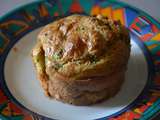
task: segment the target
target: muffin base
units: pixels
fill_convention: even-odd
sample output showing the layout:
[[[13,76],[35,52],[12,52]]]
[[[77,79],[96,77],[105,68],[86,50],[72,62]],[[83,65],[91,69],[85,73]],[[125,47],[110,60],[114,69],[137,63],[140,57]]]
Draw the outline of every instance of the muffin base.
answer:
[[[101,102],[110,98],[116,95],[120,89],[125,78],[125,70],[120,71],[122,72],[113,73],[112,75],[103,77],[104,78],[98,79],[99,78],[94,79],[90,79],[89,82],[86,82],[86,80],[76,80],[72,82],[68,82],[64,80],[54,79],[47,80],[47,81],[40,79],[46,94],[51,98],[53,98],[59,101],[63,101],[62,102],[80,106],[89,105]],[[89,85],[89,84],[87,83],[91,82],[94,83]],[[44,88],[47,84],[48,88],[46,87]],[[86,85],[88,85],[88,86],[86,89]],[[41,81],[45,81],[45,83],[43,82]],[[98,81],[100,82],[97,82]],[[94,88],[96,89],[93,89]],[[103,89],[100,89],[101,88]]]

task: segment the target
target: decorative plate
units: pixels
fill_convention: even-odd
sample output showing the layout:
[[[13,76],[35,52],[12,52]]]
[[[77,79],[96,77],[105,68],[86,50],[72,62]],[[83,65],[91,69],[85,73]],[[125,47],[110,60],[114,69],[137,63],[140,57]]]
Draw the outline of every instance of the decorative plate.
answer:
[[[1,17],[0,18],[0,119],[5,120],[47,120],[51,119],[72,120],[89,120],[93,119],[104,120],[134,120],[138,119],[142,120],[146,120],[150,119],[160,111],[160,23],[142,11],[125,4],[111,0],[46,0],[44,1],[38,1],[21,7]],[[126,79],[119,93],[114,97],[102,103],[90,106],[75,106],[66,104],[53,100],[47,98],[43,93],[38,80],[37,80],[31,59],[30,52],[36,41],[36,36],[43,26],[59,18],[72,14],[74,13],[92,15],[101,14],[115,20],[119,20],[130,30],[131,42],[131,56],[129,60],[128,67],[126,74]]]

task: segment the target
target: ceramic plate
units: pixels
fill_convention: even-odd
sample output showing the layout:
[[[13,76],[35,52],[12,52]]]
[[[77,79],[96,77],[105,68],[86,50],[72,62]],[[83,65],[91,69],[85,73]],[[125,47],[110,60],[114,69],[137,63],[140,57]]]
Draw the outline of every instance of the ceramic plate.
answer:
[[[160,45],[160,23],[142,11],[120,2],[113,2],[113,0],[47,0],[45,1],[38,1],[21,7],[1,17],[0,18],[0,119],[9,120],[47,120],[51,119],[70,120],[90,120],[94,119],[103,120],[132,120],[139,119],[146,120],[151,118],[157,114],[160,110]],[[126,26],[130,30],[131,42],[131,56],[129,60],[128,67],[126,74],[126,79],[119,93],[114,97],[101,103],[90,106],[75,106],[66,104],[47,98],[44,94],[39,82],[36,77],[35,71],[32,63],[30,53],[36,41],[37,34],[41,30],[43,26],[55,20],[75,13],[89,15],[94,15],[101,14],[115,20],[120,20],[122,24]]]

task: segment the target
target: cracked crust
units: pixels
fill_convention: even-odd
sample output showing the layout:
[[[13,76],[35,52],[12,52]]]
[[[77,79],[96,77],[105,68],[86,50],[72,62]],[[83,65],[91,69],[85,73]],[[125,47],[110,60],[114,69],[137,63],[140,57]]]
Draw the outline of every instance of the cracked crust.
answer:
[[[95,103],[105,98],[109,98],[117,93],[121,86],[124,80],[124,77],[130,53],[130,41],[129,34],[126,28],[119,23],[119,22],[108,19],[101,16],[96,17],[92,17],[79,15],[73,15],[56,21],[44,27],[38,36],[38,40],[32,52],[33,63],[34,63],[37,73],[38,77],[45,92],[49,96],[57,99],[61,101],[77,105],[86,105]]]

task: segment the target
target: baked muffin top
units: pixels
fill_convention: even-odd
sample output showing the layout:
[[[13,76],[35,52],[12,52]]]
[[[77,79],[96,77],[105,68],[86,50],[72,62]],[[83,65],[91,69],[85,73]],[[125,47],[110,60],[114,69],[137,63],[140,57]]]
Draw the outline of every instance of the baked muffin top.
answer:
[[[81,79],[87,77],[93,77],[99,75],[103,75],[110,74],[113,70],[115,66],[115,68],[124,64],[128,59],[129,54],[130,50],[130,42],[128,30],[117,21],[114,21],[110,19],[105,18],[99,15],[100,16],[95,17],[79,15],[71,15],[73,16],[66,17],[56,21],[44,27],[38,36],[38,44],[37,42],[39,48],[35,48],[33,51],[33,57],[39,51],[37,50],[42,50],[44,55],[44,60],[43,65],[44,63],[46,73],[50,76],[59,77],[57,76],[67,79]]]

